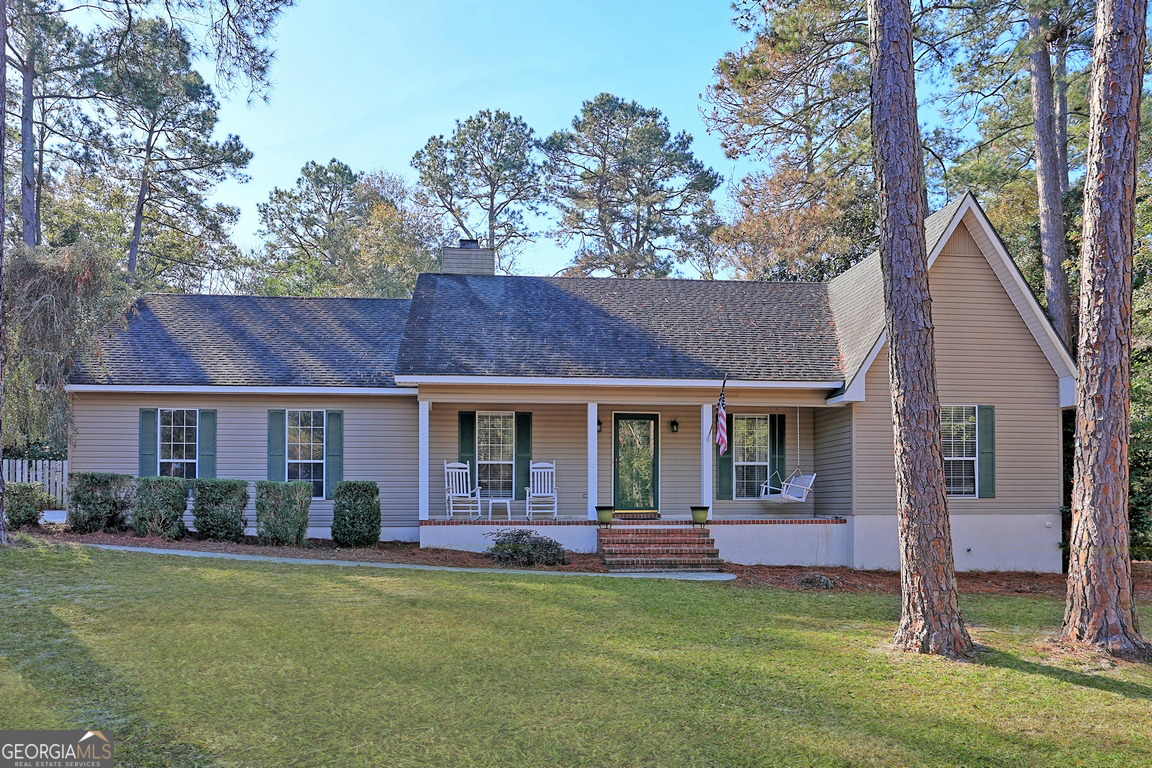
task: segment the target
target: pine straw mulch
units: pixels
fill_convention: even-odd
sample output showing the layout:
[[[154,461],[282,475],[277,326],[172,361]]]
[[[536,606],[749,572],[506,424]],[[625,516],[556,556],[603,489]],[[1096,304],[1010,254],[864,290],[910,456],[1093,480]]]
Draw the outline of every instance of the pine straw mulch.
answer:
[[[254,537],[247,537],[243,543],[204,541],[189,538],[179,541],[137,537],[133,532],[73,534],[63,525],[48,524],[25,531],[33,536],[52,541],[284,557],[480,568],[498,567],[483,553],[420,547],[416,543],[382,542],[375,547],[360,549],[338,549],[330,540],[312,539],[308,548],[260,545]],[[865,571],[842,567],[754,566],[725,564],[723,571],[737,575],[733,584],[746,587],[767,586],[797,590],[827,590],[839,592],[900,594],[899,572],[893,571]],[[1067,594],[1064,575],[1017,572],[959,572],[957,576],[958,588],[965,593],[1010,595],[1029,594],[1063,598]],[[569,564],[562,566],[535,566],[529,570],[607,573],[600,555],[568,552]],[[1139,596],[1152,595],[1152,561],[1133,562],[1134,587]]]
[[[376,547],[349,549],[336,547],[330,539],[309,539],[309,547],[267,546],[259,544],[256,538],[249,536],[241,543],[198,540],[190,537],[179,541],[170,541],[157,537],[138,537],[132,532],[77,534],[69,532],[64,525],[47,524],[38,528],[24,529],[32,536],[51,541],[181,550],[250,555],[297,558],[481,568],[500,567],[483,553],[420,547],[416,543],[398,542],[380,542]],[[568,565],[558,566],[534,566],[529,569],[507,569],[514,570],[570,571],[577,572],[607,572],[599,555],[568,552]]]

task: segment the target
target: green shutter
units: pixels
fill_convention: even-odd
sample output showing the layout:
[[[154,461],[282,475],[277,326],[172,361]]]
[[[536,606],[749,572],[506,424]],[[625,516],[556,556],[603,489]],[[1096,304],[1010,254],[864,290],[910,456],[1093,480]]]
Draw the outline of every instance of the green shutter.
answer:
[[[532,458],[532,412],[515,412],[515,468],[514,472],[515,486],[515,498],[519,500],[526,500],[526,489],[530,481],[530,465]]]
[[[286,438],[286,410],[268,410],[268,442],[267,479],[271,481],[284,481],[286,477],[286,458],[285,454]]]
[[[139,430],[139,477],[158,476],[158,457],[157,453],[158,441],[158,409],[153,408],[149,409],[140,409]]]
[[[771,414],[769,418],[769,450],[770,488],[775,492],[780,492],[786,475],[784,471],[786,464],[785,450],[786,426],[786,416],[782,414]]]
[[[343,480],[343,462],[344,458],[343,449],[344,438],[343,417],[343,411],[326,411],[325,457],[325,480],[326,498],[331,499],[334,493],[335,485]]]
[[[471,468],[471,480],[474,488],[476,483],[477,472],[476,459],[476,411],[461,411],[458,415],[458,460],[463,463],[469,463]]]
[[[995,418],[993,406],[977,406],[978,445],[978,498],[995,498]]]
[[[197,477],[204,478],[215,478],[217,470],[217,410],[202,410],[199,413],[198,435],[199,439],[198,454]]]
[[[724,454],[719,454],[718,444],[714,449],[717,455],[717,488],[716,499],[721,500],[733,500],[734,469],[733,464],[733,415],[728,412],[726,420],[729,448]]]

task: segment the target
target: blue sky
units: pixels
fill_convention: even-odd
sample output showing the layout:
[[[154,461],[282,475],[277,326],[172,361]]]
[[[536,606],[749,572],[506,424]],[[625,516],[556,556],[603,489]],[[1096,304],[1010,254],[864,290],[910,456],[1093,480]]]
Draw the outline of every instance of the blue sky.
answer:
[[[737,165],[723,156],[718,137],[706,133],[700,114],[701,98],[717,59],[747,38],[732,24],[730,3],[683,0],[555,3],[524,0],[355,1],[351,0],[302,0],[282,16],[274,44],[278,58],[272,70],[273,88],[268,102],[247,103],[241,94],[232,94],[221,109],[219,131],[238,134],[254,154],[247,184],[223,184],[216,198],[240,206],[244,215],[234,234],[239,244],[256,245],[256,203],[266,200],[271,188],[292,186],[305,161],[338,158],[358,170],[387,169],[414,178],[409,160],[431,135],[449,133],[457,121],[485,108],[502,109],[521,116],[542,136],[569,125],[583,101],[605,91],[663,110],[674,131],[686,130],[694,136],[697,156],[728,179],[752,169],[748,160]],[[521,257],[519,271],[531,274],[555,273],[571,256],[543,237]]]

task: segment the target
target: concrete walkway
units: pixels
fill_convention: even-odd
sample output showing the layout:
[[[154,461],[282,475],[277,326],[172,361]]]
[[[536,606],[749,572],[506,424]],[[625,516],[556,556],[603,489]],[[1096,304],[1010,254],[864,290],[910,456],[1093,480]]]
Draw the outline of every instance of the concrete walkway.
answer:
[[[88,546],[108,550],[203,558],[210,558],[245,561],[308,565],[356,566],[391,569],[500,574],[504,575],[557,576],[591,576],[596,577],[666,579],[696,581],[727,581],[735,579],[735,574],[710,572],[601,573],[560,571],[544,571],[491,568],[477,568],[391,563],[368,562],[236,554],[188,550],[153,548],[98,544],[84,544]]]

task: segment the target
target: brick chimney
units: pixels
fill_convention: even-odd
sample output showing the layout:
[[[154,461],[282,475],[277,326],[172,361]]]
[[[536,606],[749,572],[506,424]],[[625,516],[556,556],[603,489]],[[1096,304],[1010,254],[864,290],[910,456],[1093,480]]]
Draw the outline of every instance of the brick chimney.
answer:
[[[460,239],[458,247],[442,247],[441,272],[445,274],[484,275],[493,275],[495,271],[495,250],[490,248],[480,248],[477,239]]]

